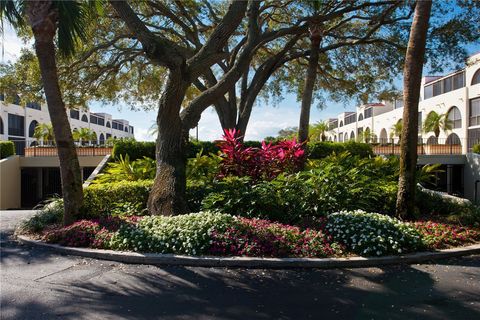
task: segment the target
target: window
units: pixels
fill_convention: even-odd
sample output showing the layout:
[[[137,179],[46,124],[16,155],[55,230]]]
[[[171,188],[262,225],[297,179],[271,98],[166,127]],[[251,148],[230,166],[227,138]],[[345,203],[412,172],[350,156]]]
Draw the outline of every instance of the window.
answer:
[[[124,131],[128,133],[128,126],[125,126]]]
[[[472,126],[480,125],[480,98],[476,98],[478,99],[474,99],[470,100],[470,114],[469,125]]]
[[[85,115],[83,115],[81,120],[84,122],[87,122],[88,124],[88,117]]]
[[[96,116],[92,115],[90,115],[90,123],[95,124],[99,123],[98,122],[98,118]]]
[[[80,114],[78,110],[71,109],[70,112],[70,116],[72,119],[76,119],[79,120],[80,116]]]
[[[4,129],[3,120],[0,116],[0,134],[4,134]]]
[[[123,124],[119,124],[118,126],[118,130],[124,131],[123,130],[124,127]]]
[[[105,122],[104,118],[99,117],[97,118],[98,122],[97,124],[103,126],[104,126]]]
[[[105,140],[104,134],[102,132],[99,137],[99,142],[102,146],[104,144]]]
[[[461,88],[465,86],[464,77],[464,72],[461,73],[453,76],[453,89],[455,90]]]
[[[118,129],[118,123],[116,122],[112,122],[112,128],[114,129]]]
[[[111,128],[111,125],[109,121],[107,121],[106,126],[106,127]]]
[[[424,88],[424,99],[427,99],[433,97],[433,85],[429,85]]]
[[[34,135],[35,129],[38,124],[39,123],[35,120],[34,120],[30,123],[29,128],[28,138],[29,137],[34,137]]]
[[[340,121],[340,123],[339,127],[343,127],[344,124],[343,121]]]
[[[349,114],[346,118],[345,116],[345,125],[347,125],[355,122],[356,120],[356,114],[354,113],[350,115]]]
[[[371,107],[366,109],[365,110],[365,119],[370,118],[372,117],[373,113],[373,108]]]
[[[479,84],[480,82],[480,69],[478,69],[474,74],[472,80],[471,85]]]
[[[0,101],[4,101],[5,100],[5,96],[2,92],[2,94],[0,94]]]
[[[453,129],[460,128],[462,127],[461,122],[461,115],[460,110],[456,107],[455,106],[451,108],[448,113],[448,118],[452,123],[452,127]]]
[[[437,96],[441,94],[442,94],[442,83],[443,82],[439,81],[433,84],[433,96]]]
[[[133,136],[134,132],[134,129],[132,125],[130,128],[130,132]]]
[[[38,110],[41,110],[41,105],[39,103],[35,102],[28,102],[26,105],[27,108]]]
[[[25,134],[25,127],[24,118],[25,117],[12,114],[8,114],[8,133],[9,135],[18,136],[24,136]]]
[[[424,99],[427,99],[436,96],[461,88],[465,86],[465,72],[463,71],[461,72],[446,78],[442,80],[437,81],[432,84],[428,85],[424,87]]]
[[[358,118],[358,121],[362,121],[364,118],[363,119],[363,114],[360,114]]]

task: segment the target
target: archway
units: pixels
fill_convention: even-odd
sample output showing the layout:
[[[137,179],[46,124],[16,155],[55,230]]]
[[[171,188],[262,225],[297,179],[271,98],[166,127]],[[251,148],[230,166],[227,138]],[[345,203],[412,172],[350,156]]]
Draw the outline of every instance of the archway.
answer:
[[[452,133],[447,137],[446,144],[449,145],[461,145],[461,141],[457,134],[453,133]]]
[[[355,140],[355,134],[353,130],[350,135],[350,140]]]
[[[28,133],[28,137],[34,137],[35,129],[37,127],[38,123],[38,121],[34,120],[30,122]]]
[[[430,136],[427,140],[426,144],[429,145],[437,145],[438,143],[438,138],[436,136],[432,135],[433,136]]]
[[[454,106],[449,109],[447,117],[450,121],[452,125],[452,129],[454,129],[461,128],[462,126],[461,119],[462,121],[460,110],[455,106]]]
[[[478,69],[474,74],[472,80],[471,85],[479,84],[480,82],[480,69]]]
[[[380,132],[380,142],[381,144],[385,144],[388,143],[388,134],[386,129],[384,127]]]
[[[4,134],[4,129],[3,120],[0,116],[0,134]]]
[[[104,145],[105,141],[105,137],[103,133],[101,133],[99,137],[99,141],[100,145]]]
[[[81,121],[89,123],[88,122],[88,117],[85,115],[83,115],[81,119]]]

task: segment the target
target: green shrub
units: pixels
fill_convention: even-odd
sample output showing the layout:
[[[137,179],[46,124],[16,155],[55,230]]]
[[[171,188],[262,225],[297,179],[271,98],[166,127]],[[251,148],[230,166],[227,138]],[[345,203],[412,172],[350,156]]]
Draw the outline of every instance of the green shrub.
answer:
[[[352,156],[367,157],[372,157],[374,154],[371,145],[365,143],[361,143],[352,141],[342,143],[338,142],[311,142],[307,144],[307,155],[309,159],[319,159],[324,158],[334,153],[338,154],[344,152],[349,152]]]
[[[124,156],[120,154],[116,161],[108,163],[106,168],[92,182],[93,184],[126,181],[136,181],[141,180],[154,179],[156,171],[156,164],[155,160],[146,157],[132,161],[130,159],[128,154]]]
[[[347,249],[364,256],[395,254],[414,251],[425,247],[424,246],[420,232],[410,225],[394,218],[376,213],[368,213],[359,210],[357,211],[344,211],[335,213],[328,215],[326,229],[333,237],[334,241],[338,242],[346,246]]]
[[[13,142],[11,141],[0,141],[0,159],[3,159],[11,156],[15,154],[15,146]]]
[[[144,158],[145,157],[155,159],[155,142],[145,142],[137,141],[133,139],[123,139],[115,141],[112,153],[112,157],[119,160],[121,155],[124,159],[128,155],[131,161]]]
[[[233,216],[216,213],[205,212],[203,213],[195,213],[184,215],[165,217],[167,216],[153,216],[145,217],[139,221],[137,225],[127,225],[123,226],[115,233],[110,242],[110,247],[114,249],[162,253],[168,253],[198,255],[206,252],[210,248],[211,233],[214,229],[218,232],[221,232],[234,222]]]
[[[218,210],[222,212],[252,218],[260,218],[290,224],[302,223],[314,217],[318,217],[335,211],[360,209],[385,213],[393,213],[395,205],[398,179],[395,160],[385,160],[379,157],[371,159],[367,158],[351,157],[347,152],[339,155],[330,156],[322,160],[318,160],[313,168],[293,175],[281,175],[270,181],[261,181],[253,185],[251,180],[247,178],[229,177],[213,184],[213,191],[207,191],[202,203],[202,210]]]
[[[480,142],[479,144],[475,144],[472,149],[472,152],[475,153],[480,154]]]
[[[33,216],[26,220],[22,221],[19,228],[22,232],[31,233],[37,233],[43,230],[46,226],[54,224],[59,224],[62,222],[64,209],[63,204],[63,199],[53,199],[47,203]]]
[[[139,208],[146,208],[146,206],[150,190],[153,184],[153,180],[141,180],[139,181],[125,181],[112,183],[94,184],[84,189],[84,204],[82,210],[82,218],[96,218],[102,216],[110,215],[113,209],[123,206],[125,202],[133,204]]]

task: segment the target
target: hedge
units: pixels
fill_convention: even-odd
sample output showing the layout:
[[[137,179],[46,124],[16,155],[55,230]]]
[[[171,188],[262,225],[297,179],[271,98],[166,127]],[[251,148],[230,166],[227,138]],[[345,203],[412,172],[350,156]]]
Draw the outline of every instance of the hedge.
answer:
[[[155,157],[155,142],[142,142],[131,139],[125,139],[116,141],[113,148],[113,157],[118,159],[121,154],[124,158],[127,153],[132,161],[140,158],[147,157],[154,159]],[[211,153],[217,154],[219,150],[215,142],[207,141],[190,141],[187,147],[187,158],[193,158],[202,150],[202,154],[207,155]],[[244,144],[247,147],[261,147],[261,142],[255,141],[245,141]]]
[[[313,159],[320,159],[325,157],[333,153],[338,154],[347,151],[353,156],[359,156],[363,158],[370,157],[374,155],[371,145],[365,143],[361,143],[352,141],[346,142],[312,142],[307,144],[307,153],[308,158]]]
[[[144,208],[146,208],[150,190],[153,184],[153,180],[142,180],[138,181],[126,181],[110,183],[93,184],[84,189],[84,204],[82,210],[82,218],[96,218],[107,215],[120,204],[127,202],[135,203]]]
[[[6,158],[15,154],[15,146],[13,142],[11,141],[0,141],[0,159],[2,159]]]

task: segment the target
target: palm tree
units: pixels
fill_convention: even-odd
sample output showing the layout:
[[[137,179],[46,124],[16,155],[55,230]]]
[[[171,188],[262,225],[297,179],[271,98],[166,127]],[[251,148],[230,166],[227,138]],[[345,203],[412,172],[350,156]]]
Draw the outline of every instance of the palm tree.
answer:
[[[418,107],[421,83],[423,65],[425,54],[426,42],[432,5],[432,0],[417,0],[408,43],[404,67],[404,97],[403,124],[401,135],[399,180],[396,207],[396,215],[401,218],[414,214],[416,183],[417,150],[418,136]]]
[[[308,139],[310,112],[314,88],[317,76],[317,71],[319,59],[320,44],[323,34],[322,29],[322,25],[313,21],[309,22],[310,42],[310,53],[303,92],[301,107],[301,111],[299,123],[298,138],[299,142],[302,143]],[[321,2],[317,0],[309,2],[306,3],[313,8],[314,12],[318,12],[320,8]]]
[[[82,3],[75,1],[16,1],[0,0],[0,19],[8,22],[15,28],[21,28],[27,25],[31,28],[33,34],[35,50],[39,63],[42,82],[56,142],[60,164],[63,197],[64,201],[64,215],[63,220],[64,226],[73,223],[83,203],[83,192],[80,168],[69,122],[59,85],[56,58],[55,38],[58,32],[58,49],[65,56],[73,55],[78,39],[86,40],[85,30],[88,8],[93,8],[89,2]]]
[[[96,141],[97,137],[96,138],[96,133],[92,130],[88,128],[81,128],[79,129],[74,129],[72,133],[73,135],[73,139],[76,141],[80,141],[83,145],[89,142]]]
[[[33,136],[37,139],[37,141],[43,140],[43,143],[47,142],[53,142],[54,140],[53,126],[49,123],[38,123],[35,128]]]
[[[311,129],[311,134],[312,140],[326,141],[326,137],[325,133],[329,131],[329,127],[328,122],[324,121],[321,121],[311,126],[310,131]]]
[[[442,129],[445,133],[446,132],[453,129],[453,123],[448,117],[448,113],[443,114],[439,114],[435,111],[431,111],[427,116],[424,122],[423,127],[423,131],[426,133],[430,132],[434,132],[435,137],[438,138]]]
[[[403,122],[401,118],[398,122],[397,122],[391,127],[390,138],[398,137],[399,139],[400,140],[401,140],[401,136],[403,128]]]

